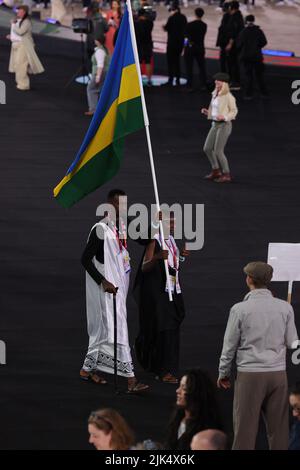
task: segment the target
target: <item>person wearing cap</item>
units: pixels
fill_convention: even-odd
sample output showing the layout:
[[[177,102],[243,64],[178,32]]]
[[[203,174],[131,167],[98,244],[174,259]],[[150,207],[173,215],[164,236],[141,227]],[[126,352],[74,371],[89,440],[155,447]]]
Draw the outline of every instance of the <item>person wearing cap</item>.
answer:
[[[259,87],[261,95],[266,98],[268,95],[264,79],[264,66],[262,48],[266,46],[267,42],[266,36],[259,26],[255,25],[255,18],[252,14],[245,17],[245,28],[240,33],[236,42],[240,55],[241,62],[244,68],[245,76],[245,99],[253,99],[254,75],[256,76],[257,83]]]
[[[211,128],[207,136],[203,149],[207,156],[212,168],[212,172],[203,178],[219,183],[226,183],[231,182],[231,176],[228,161],[224,153],[224,149],[228,139],[232,131],[232,122],[236,117],[238,111],[235,98],[230,92],[228,83],[229,81],[229,75],[221,72],[214,75],[215,83],[215,88],[212,94],[212,98],[208,109],[203,107],[200,112],[205,115],[212,123]]]
[[[255,448],[256,437],[261,413],[265,421],[269,446],[270,450],[286,450],[288,446],[289,431],[288,426],[288,389],[286,371],[286,349],[295,347],[298,337],[294,319],[293,307],[285,301],[274,297],[268,287],[273,275],[273,268],[267,263],[258,261],[248,263],[244,269],[246,276],[246,283],[250,291],[245,297],[243,301],[234,305],[231,309],[225,333],[223,347],[219,365],[219,377],[217,383],[219,388],[229,389],[231,385],[230,379],[234,358],[236,357],[237,376],[235,381],[233,411],[234,438],[233,449],[238,450],[251,450]]]

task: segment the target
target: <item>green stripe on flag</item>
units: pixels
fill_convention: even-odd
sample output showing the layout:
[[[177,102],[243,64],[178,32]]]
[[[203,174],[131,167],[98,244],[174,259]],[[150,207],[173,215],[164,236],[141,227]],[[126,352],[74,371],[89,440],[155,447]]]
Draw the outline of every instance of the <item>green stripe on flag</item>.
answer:
[[[66,208],[70,207],[79,200],[111,179],[118,171],[121,163],[123,151],[124,137],[128,134],[138,130],[144,127],[144,122],[140,97],[130,100],[118,105],[114,140],[111,144],[97,154],[90,160],[76,173],[72,177],[62,188],[56,198],[61,205]]]

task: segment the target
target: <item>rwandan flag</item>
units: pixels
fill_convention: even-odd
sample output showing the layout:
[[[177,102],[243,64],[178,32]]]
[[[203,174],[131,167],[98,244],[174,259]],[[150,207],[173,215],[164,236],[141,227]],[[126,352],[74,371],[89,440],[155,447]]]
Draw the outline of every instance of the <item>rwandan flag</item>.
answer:
[[[75,159],[62,180],[54,189],[54,196],[63,207],[69,207],[108,181],[118,172],[122,157],[124,136],[140,129],[145,126],[143,116],[140,87],[137,69],[140,65],[135,63],[130,28],[128,11],[126,6],[111,63],[101,93],[97,108],[81,147]]]

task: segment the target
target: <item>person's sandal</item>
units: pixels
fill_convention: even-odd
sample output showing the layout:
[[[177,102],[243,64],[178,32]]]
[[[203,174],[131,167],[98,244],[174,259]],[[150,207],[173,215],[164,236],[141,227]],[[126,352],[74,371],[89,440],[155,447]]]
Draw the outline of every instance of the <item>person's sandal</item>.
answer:
[[[170,373],[167,373],[161,377],[157,376],[156,379],[164,383],[177,384],[178,384],[178,379]]]
[[[144,384],[139,382],[135,379],[136,380],[131,381],[131,383],[128,383],[128,387],[127,392],[129,394],[138,394],[143,393],[147,390],[149,389],[149,385]]]
[[[107,384],[107,381],[97,372],[89,372],[82,370],[80,372],[80,376],[81,380],[88,381],[92,382],[98,385],[102,385]]]

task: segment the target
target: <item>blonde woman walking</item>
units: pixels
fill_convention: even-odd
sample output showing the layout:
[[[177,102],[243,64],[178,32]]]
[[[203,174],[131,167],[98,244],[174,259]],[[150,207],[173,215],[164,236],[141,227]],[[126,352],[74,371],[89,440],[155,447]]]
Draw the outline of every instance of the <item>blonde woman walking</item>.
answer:
[[[212,94],[212,98],[208,109],[202,108],[201,113],[205,115],[212,123],[211,128],[207,136],[203,149],[209,159],[212,169],[211,173],[203,178],[219,183],[226,183],[231,182],[230,168],[226,157],[224,151],[227,141],[232,131],[232,120],[234,120],[237,114],[236,100],[229,90],[229,76],[225,73],[218,73],[214,76],[215,82],[215,88]]]

